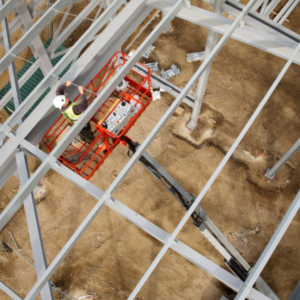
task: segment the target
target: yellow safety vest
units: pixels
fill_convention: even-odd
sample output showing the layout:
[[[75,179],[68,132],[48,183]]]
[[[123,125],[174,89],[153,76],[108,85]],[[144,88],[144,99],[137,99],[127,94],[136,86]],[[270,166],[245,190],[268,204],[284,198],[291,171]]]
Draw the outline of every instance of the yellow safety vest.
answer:
[[[77,121],[78,119],[82,114],[82,113],[78,115],[75,114],[73,110],[73,106],[78,105],[80,104],[77,103],[72,103],[68,108],[68,109],[63,112],[63,114],[65,117],[65,118],[70,120]]]

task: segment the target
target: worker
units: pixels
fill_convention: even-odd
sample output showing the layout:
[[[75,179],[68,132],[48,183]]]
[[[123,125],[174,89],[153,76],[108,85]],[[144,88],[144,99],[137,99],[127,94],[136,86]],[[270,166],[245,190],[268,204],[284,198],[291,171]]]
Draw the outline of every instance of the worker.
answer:
[[[72,103],[69,98],[66,98],[63,91],[73,83],[71,81],[67,81],[66,83],[58,87],[56,91],[56,96],[53,101],[53,105],[60,110],[60,111],[68,121],[70,126],[74,125],[74,121],[77,121],[82,114],[88,107],[87,100],[84,94],[83,87],[79,85],[78,89],[81,95],[81,103]],[[84,141],[92,142],[93,138],[89,121],[84,127],[79,134],[81,140]]]

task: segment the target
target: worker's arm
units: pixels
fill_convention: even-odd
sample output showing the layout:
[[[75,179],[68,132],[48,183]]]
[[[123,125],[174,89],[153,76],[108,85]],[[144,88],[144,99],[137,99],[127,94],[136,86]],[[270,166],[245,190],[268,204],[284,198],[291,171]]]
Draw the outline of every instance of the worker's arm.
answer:
[[[57,88],[56,93],[57,97],[59,95],[64,95],[64,91],[67,87],[71,85],[71,81],[67,81],[66,83],[62,85]]]
[[[83,112],[87,109],[88,105],[87,100],[85,96],[83,91],[83,87],[81,86],[79,86],[78,89],[81,95],[81,103],[79,105],[73,106],[73,112],[77,115],[81,114]]]

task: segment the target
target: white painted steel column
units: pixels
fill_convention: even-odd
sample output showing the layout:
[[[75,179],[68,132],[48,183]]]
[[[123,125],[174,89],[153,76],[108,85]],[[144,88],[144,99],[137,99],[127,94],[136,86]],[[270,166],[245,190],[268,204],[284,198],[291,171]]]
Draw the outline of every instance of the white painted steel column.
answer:
[[[277,172],[286,164],[288,160],[289,160],[299,151],[300,147],[300,137],[287,151],[274,166],[270,169],[268,169],[265,175],[268,178],[272,180]]]
[[[293,219],[300,207],[300,190],[286,213],[275,232],[260,257],[251,271],[248,277],[244,283],[238,294],[236,295],[235,300],[244,300],[248,295],[250,291],[256,280],[262,271],[282,238]]]
[[[47,267],[47,262],[42,238],[36,206],[34,196],[32,191],[27,197],[24,202],[24,206],[30,240],[37,276],[37,278],[40,278],[42,274],[46,271]],[[30,176],[27,159],[22,151],[16,153],[16,160],[18,168],[19,176],[21,187],[29,180]],[[40,292],[41,298],[43,300],[54,300],[50,278]]]
[[[196,128],[201,110],[202,105],[205,92],[210,72],[212,62],[210,64],[203,73],[200,78],[198,83],[196,95],[194,105],[192,112],[191,118],[187,125],[188,128],[192,130]],[[205,61],[217,43],[218,38],[219,34],[217,32],[210,30],[208,34],[205,50],[204,57],[203,61],[204,60]],[[221,14],[222,12],[222,8],[224,1],[225,0],[215,0],[214,5],[213,12],[216,14]]]

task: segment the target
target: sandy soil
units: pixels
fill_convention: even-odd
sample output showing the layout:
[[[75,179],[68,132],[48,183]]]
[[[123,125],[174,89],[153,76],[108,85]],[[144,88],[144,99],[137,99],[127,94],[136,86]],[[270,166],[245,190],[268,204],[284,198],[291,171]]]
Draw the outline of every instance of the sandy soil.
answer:
[[[300,67],[293,64],[263,110],[201,203],[209,216],[250,264],[254,265],[294,198],[299,188],[299,178],[300,153],[296,154],[278,174],[276,180],[269,183],[264,181],[263,170],[274,163],[299,137],[298,99],[300,88],[295,80],[299,75]],[[177,182],[188,192],[197,196],[277,76],[285,62],[281,59],[231,39],[215,59],[211,71],[199,124],[200,131],[189,133],[185,126],[191,111],[187,106],[182,116],[173,116],[151,144],[148,151]],[[106,207],[100,213],[52,277],[54,284],[63,283],[62,290],[76,297],[91,294],[95,295],[95,299],[126,299],[163,245]],[[47,258],[49,265],[98,200],[96,200],[51,170],[41,182],[46,192],[38,202],[37,206]],[[137,299],[191,299],[216,300],[226,293],[226,287],[203,271],[175,253],[169,250],[140,292]],[[113,195],[117,199],[168,232],[172,232],[185,213],[181,206],[140,164],[136,165]],[[186,63],[185,54],[204,50],[208,30],[175,18],[172,32],[162,34],[154,44],[155,50],[146,62],[158,61],[161,68],[168,69],[173,62],[180,67],[182,73],[169,81],[182,88],[197,69],[201,63]],[[298,213],[261,275],[282,300],[288,299],[300,278],[299,259],[300,243],[298,238],[300,233],[300,217]],[[10,255],[0,252],[1,280],[23,297],[28,293],[36,280],[34,269],[14,253]],[[162,99],[153,102],[127,136],[141,143],[173,101],[173,97],[163,93]],[[109,186],[128,161],[126,148],[119,146],[95,174],[91,182],[103,190]],[[177,238],[224,268],[223,259],[214,248],[189,221]],[[21,254],[33,262],[24,212],[22,207],[0,234],[0,238],[13,244],[7,231],[11,230],[22,249]],[[20,188],[17,178],[11,178],[1,191],[0,211],[4,209]],[[132,47],[137,48],[143,39],[161,19],[157,18]],[[299,21],[295,21],[296,10],[289,18],[294,25],[293,31],[299,31]],[[36,170],[40,163],[29,157],[31,173]],[[7,296],[0,291],[0,298],[7,300]],[[192,1],[192,5],[200,5],[200,1]],[[1,111],[2,123],[6,116]]]

